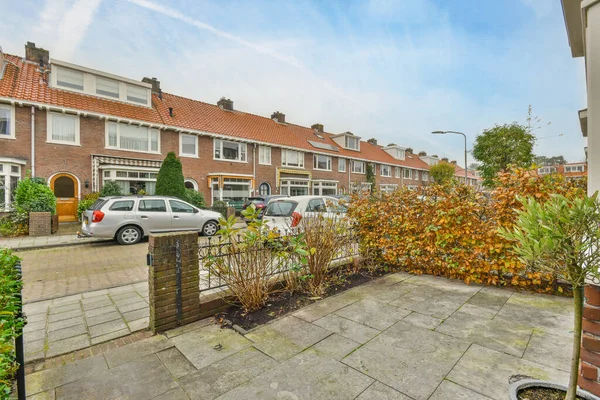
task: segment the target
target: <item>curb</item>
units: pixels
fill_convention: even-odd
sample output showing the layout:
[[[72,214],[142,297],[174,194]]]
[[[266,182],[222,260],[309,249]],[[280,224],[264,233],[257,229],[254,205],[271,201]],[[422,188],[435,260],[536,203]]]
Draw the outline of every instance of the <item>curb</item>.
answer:
[[[65,247],[77,246],[93,244],[98,243],[116,242],[112,239],[105,239],[101,240],[99,239],[94,241],[84,242],[60,243],[55,243],[51,244],[30,246],[20,247],[7,247],[16,252],[25,251],[54,248]]]

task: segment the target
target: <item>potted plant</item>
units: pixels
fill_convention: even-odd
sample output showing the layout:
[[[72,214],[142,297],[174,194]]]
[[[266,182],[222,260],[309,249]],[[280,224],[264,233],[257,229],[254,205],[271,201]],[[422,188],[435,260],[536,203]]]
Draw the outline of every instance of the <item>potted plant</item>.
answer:
[[[575,400],[577,395],[585,399],[597,399],[589,393],[577,390],[582,325],[583,289],[586,278],[600,278],[598,269],[600,265],[600,205],[597,193],[590,197],[584,195],[568,197],[561,195],[554,195],[542,204],[532,197],[519,199],[525,208],[518,212],[518,218],[514,230],[500,229],[500,235],[509,240],[515,241],[514,251],[530,270],[550,272],[556,276],[569,282],[573,292],[574,318],[574,338],[570,371],[570,378],[568,387],[538,381],[522,380],[511,385],[511,398],[517,399],[518,392],[526,388],[536,387],[542,390],[561,390],[566,392],[565,400]]]

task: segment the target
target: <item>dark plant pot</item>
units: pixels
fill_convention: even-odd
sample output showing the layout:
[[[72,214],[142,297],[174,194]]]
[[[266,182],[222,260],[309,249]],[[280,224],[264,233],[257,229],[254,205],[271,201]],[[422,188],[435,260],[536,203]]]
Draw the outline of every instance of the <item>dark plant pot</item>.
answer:
[[[509,389],[509,400],[518,400],[517,394],[522,390],[529,388],[545,388],[561,390],[566,393],[567,389],[567,386],[560,384],[552,382],[533,379],[524,379],[516,381],[510,384]],[[600,400],[600,398],[586,391],[581,390],[577,390],[577,396],[587,400]]]

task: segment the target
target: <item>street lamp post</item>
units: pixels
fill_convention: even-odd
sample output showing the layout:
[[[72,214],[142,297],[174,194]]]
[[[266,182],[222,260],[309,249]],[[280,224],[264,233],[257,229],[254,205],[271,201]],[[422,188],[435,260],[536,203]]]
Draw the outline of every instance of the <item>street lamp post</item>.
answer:
[[[468,184],[467,175],[467,139],[465,134],[461,132],[453,131],[433,131],[432,134],[445,134],[449,133],[462,135],[464,138],[464,148],[465,176],[465,182],[466,186]]]

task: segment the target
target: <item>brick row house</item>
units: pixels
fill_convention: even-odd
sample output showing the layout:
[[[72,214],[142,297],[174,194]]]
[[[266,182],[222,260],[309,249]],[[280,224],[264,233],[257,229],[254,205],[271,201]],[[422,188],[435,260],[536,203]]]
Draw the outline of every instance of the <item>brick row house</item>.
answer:
[[[0,205],[9,208],[14,188],[29,170],[31,175],[45,177],[56,196],[60,221],[75,221],[78,200],[87,193],[99,191],[107,180],[117,181],[124,193],[134,194],[143,189],[146,194],[154,194],[156,178],[162,159],[172,150],[181,158],[187,186],[203,193],[209,204],[219,199],[237,205],[252,194],[331,195],[369,188],[366,178],[367,163],[375,166],[377,190],[388,193],[402,186],[413,188],[430,182],[428,169],[438,161],[436,157],[420,157],[397,145],[379,146],[375,140],[365,141],[351,132],[335,134],[326,132],[322,124],[316,123],[309,128],[287,122],[284,114],[277,111],[268,118],[236,110],[233,101],[223,98],[214,105],[163,92],[157,79],[134,80],[49,58],[49,52],[27,42],[25,58],[0,52]],[[468,184],[476,184],[477,178],[470,174]]]
[[[568,179],[579,179],[587,177],[587,162],[583,161],[583,162],[572,163],[568,163],[563,165],[543,166],[538,168],[537,171],[539,175],[556,174],[564,175]]]

